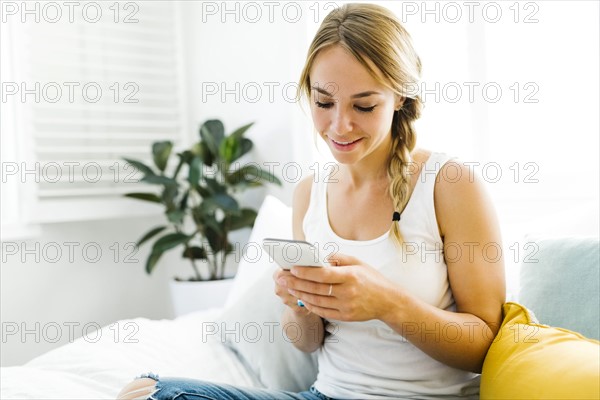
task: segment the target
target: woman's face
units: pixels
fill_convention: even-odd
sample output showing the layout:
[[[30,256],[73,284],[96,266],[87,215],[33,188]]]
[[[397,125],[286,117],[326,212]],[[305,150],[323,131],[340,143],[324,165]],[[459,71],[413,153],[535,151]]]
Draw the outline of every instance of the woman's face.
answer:
[[[327,144],[336,160],[344,164],[352,164],[374,158],[387,157],[391,143],[391,126],[394,110],[400,107],[402,100],[389,89],[381,84],[346,50],[339,46],[333,46],[322,50],[316,56],[310,72],[311,92],[311,110],[315,127]]]

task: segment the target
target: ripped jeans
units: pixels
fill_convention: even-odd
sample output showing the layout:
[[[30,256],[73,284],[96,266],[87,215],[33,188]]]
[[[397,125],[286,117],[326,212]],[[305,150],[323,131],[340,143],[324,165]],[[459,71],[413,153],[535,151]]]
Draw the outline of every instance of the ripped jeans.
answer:
[[[174,378],[159,378],[157,374],[149,373],[140,375],[138,378],[149,378],[156,381],[155,390],[148,398],[152,400],[196,400],[200,399],[215,400],[328,400],[334,400],[324,395],[312,387],[307,391],[296,393],[287,391],[256,388],[237,387],[232,385],[216,383],[192,379]]]

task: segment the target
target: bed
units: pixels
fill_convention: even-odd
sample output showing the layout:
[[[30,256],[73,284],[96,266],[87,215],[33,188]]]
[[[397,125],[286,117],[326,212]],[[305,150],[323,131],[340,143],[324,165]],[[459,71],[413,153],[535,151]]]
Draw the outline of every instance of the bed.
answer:
[[[173,320],[152,320],[141,318],[119,321],[99,331],[97,342],[80,338],[69,344],[53,350],[34,359],[22,366],[2,368],[2,381],[0,397],[4,399],[114,399],[122,387],[137,375],[150,371],[166,376],[177,376],[204,379],[253,387],[256,382],[234,352],[214,336],[206,336],[204,341],[199,339],[203,322],[212,321],[222,312],[219,308],[186,314]],[[114,341],[118,332],[120,340]]]

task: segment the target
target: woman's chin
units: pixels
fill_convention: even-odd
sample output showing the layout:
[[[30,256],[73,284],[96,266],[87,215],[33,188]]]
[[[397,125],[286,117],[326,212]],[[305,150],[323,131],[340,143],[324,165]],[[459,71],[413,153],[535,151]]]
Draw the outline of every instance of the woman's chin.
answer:
[[[333,157],[338,163],[343,164],[354,164],[360,158],[356,155],[358,154],[343,153],[337,152],[331,148],[331,152]]]

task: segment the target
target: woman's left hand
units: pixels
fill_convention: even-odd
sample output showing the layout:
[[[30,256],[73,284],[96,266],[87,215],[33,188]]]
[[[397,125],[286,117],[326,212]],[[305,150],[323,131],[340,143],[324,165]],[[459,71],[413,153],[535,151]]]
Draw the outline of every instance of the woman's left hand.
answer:
[[[351,256],[338,253],[333,258],[337,266],[320,268],[296,266],[292,268],[291,273],[298,279],[288,278],[287,287],[290,293],[302,301],[308,310],[324,318],[345,321],[364,321],[374,319],[381,319],[385,312],[389,312],[399,289],[372,267]]]

